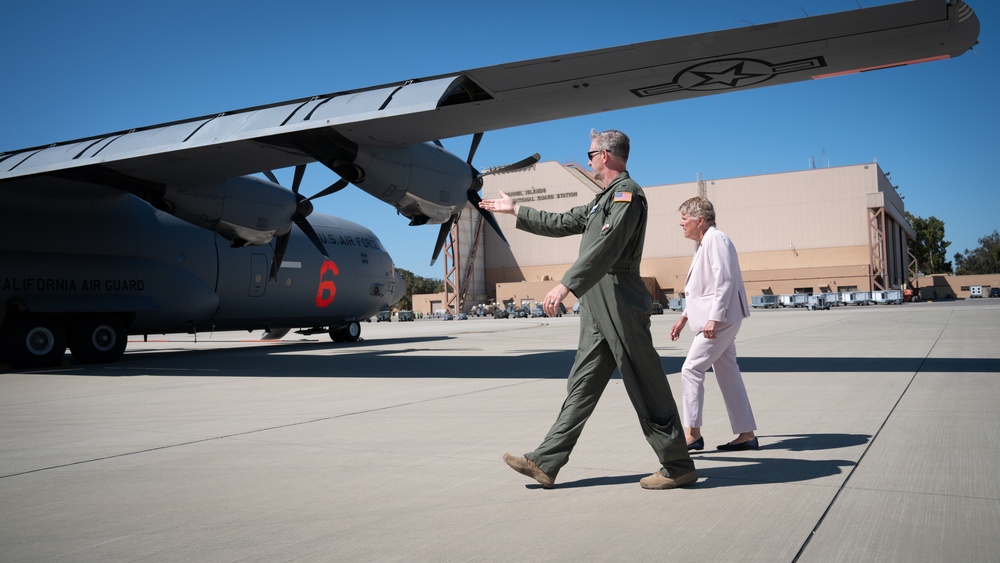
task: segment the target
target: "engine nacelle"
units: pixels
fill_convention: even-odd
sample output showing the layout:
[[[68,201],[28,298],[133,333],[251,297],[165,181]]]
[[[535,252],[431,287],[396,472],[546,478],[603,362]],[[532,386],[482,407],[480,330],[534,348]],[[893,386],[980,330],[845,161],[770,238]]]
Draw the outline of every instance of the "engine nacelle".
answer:
[[[217,233],[237,246],[245,244],[258,245],[268,244],[275,236],[280,236],[289,232],[297,205],[297,198],[291,191],[276,184],[251,176],[242,176],[211,184],[187,185],[169,185],[161,199],[168,207],[168,211],[179,218]]]
[[[463,159],[432,143],[426,143],[399,147],[359,146],[355,164],[364,170],[364,178],[354,183],[366,192],[395,207],[415,225],[428,223],[439,224],[446,222],[454,215],[459,214],[468,201],[468,191],[473,182],[475,171]]]

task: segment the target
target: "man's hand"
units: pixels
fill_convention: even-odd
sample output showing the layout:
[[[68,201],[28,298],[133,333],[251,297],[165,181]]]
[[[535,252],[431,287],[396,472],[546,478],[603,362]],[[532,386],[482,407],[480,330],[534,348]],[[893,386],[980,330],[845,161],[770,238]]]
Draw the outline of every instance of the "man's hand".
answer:
[[[511,214],[516,215],[518,207],[510,196],[501,191],[499,199],[487,199],[483,200],[479,203],[479,207],[486,210],[498,213]]]
[[[546,315],[550,317],[556,317],[559,304],[563,301],[570,292],[569,288],[560,283],[547,294],[544,300],[542,308]]]

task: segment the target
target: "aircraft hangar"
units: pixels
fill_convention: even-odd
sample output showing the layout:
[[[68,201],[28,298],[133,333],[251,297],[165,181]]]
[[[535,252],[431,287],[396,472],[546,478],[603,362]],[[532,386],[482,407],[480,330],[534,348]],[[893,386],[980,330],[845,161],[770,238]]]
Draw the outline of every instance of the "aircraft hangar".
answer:
[[[643,187],[650,206],[641,273],[654,299],[666,305],[670,298],[681,297],[695,243],[683,237],[679,224],[678,206],[691,196],[704,195],[715,204],[718,227],[729,235],[738,249],[747,296],[901,289],[911,281],[916,266],[907,249],[916,235],[904,218],[903,202],[876,162],[726,179],[705,179],[686,183]],[[548,238],[516,230],[514,216],[497,214],[498,222],[510,245],[505,243],[468,207],[454,229],[444,256],[446,289],[444,296],[414,296],[414,309],[431,312],[443,307],[468,312],[480,303],[511,302],[520,307],[540,300],[562,276],[578,255],[580,237]],[[584,168],[547,161],[519,171],[485,176],[483,199],[495,198],[501,190],[525,205],[548,211],[561,211],[590,202],[601,187]],[[571,294],[565,305],[571,308],[576,299]]]

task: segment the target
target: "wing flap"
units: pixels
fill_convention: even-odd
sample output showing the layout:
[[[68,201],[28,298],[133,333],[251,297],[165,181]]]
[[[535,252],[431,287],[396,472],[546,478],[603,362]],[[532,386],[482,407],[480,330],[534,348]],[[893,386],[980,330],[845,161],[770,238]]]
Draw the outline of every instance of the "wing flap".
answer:
[[[292,149],[289,144],[272,145],[261,139],[276,138],[288,139],[303,133],[315,138],[318,130],[337,128],[354,122],[403,116],[409,113],[433,111],[464,79],[458,75],[421,82],[408,82],[400,85],[350,93],[331,95],[152,127],[13,153],[0,159],[0,180],[62,171],[72,168],[99,165],[145,180],[167,183],[185,182],[195,178],[200,182],[215,180],[310,162],[317,157]],[[345,136],[331,132],[330,139],[343,142]],[[369,141],[364,135],[355,137]]]

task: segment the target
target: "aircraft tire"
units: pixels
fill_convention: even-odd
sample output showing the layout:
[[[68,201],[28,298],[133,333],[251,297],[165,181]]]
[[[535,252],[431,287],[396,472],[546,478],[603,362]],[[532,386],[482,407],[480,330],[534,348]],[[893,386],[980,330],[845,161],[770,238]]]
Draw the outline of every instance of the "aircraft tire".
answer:
[[[360,339],[361,329],[361,324],[353,320],[346,325],[339,327],[331,327],[330,332],[331,339],[335,342],[355,342]]]
[[[72,326],[70,334],[69,347],[74,359],[85,364],[114,362],[118,360],[123,354],[127,344],[127,334],[124,322],[116,316],[87,316],[79,319]]]
[[[56,321],[42,316],[32,315],[25,318],[15,321],[0,334],[0,355],[13,367],[17,368],[42,366],[55,364],[62,358],[66,349],[66,333],[64,327]]]

